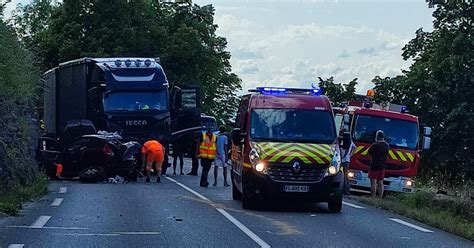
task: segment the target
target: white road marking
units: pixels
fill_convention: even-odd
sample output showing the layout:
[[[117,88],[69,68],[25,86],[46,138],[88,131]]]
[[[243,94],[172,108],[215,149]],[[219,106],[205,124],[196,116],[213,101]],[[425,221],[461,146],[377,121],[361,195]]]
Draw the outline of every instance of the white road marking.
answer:
[[[412,224],[396,218],[388,218],[391,220],[400,224],[406,225],[407,226],[418,230],[426,233],[433,233],[433,231],[429,230],[419,226]]]
[[[174,179],[169,177],[167,177],[165,178],[173,182],[190,192],[202,199],[207,201],[211,201],[206,197],[204,196],[190,188]]]
[[[120,236],[120,234],[108,233],[65,233],[63,234],[57,234],[55,235],[68,236]]]
[[[51,216],[41,216],[29,227],[34,228],[43,228],[46,223],[51,219]]]
[[[62,198],[56,198],[50,205],[50,206],[55,207],[56,207],[60,206],[64,199]]]
[[[346,202],[343,201],[343,204],[354,208],[361,209],[365,209],[365,207],[350,203]]]
[[[67,193],[67,187],[60,187],[59,190],[59,194],[63,194]]]
[[[89,228],[71,227],[41,227],[41,228],[30,226],[5,226],[8,228],[18,228],[35,229],[48,229],[65,230],[89,230]]]
[[[23,248],[24,246],[24,244],[11,244],[7,247],[10,248]]]
[[[112,232],[115,234],[132,235],[158,235],[162,233],[160,232]]]
[[[227,219],[231,222],[244,233],[261,247],[268,248],[272,247],[264,241],[258,236],[243,224],[231,215],[228,212],[221,208],[216,208],[216,210],[220,213]],[[202,199],[211,202],[209,203],[214,203],[206,197],[193,190],[185,185],[169,177],[165,177],[169,180],[175,183],[193,194]]]

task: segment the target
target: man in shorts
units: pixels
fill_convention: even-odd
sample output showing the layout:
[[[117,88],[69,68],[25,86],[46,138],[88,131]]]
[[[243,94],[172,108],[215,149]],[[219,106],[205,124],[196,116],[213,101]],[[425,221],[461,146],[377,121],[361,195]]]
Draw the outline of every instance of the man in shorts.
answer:
[[[150,173],[153,168],[157,173],[157,182],[160,183],[162,179],[160,179],[162,167],[164,159],[165,150],[163,146],[156,140],[150,140],[145,142],[141,150],[142,155],[143,159],[143,165],[147,164],[145,168],[146,174],[146,182],[150,182]]]
[[[369,149],[368,153],[371,155],[371,161],[368,176],[371,181],[371,192],[373,197],[375,198],[377,191],[378,187],[378,192],[380,197],[382,198],[384,193],[384,187],[383,183],[385,174],[385,170],[387,158],[389,151],[389,145],[384,139],[385,135],[383,131],[380,130],[376,132],[376,142],[373,143]]]
[[[227,182],[227,151],[228,139],[226,135],[225,136],[226,129],[223,125],[219,129],[219,133],[216,139],[216,157],[214,163],[214,182],[213,186],[217,186],[218,167],[222,167],[223,169],[224,183],[224,186],[230,186]]]

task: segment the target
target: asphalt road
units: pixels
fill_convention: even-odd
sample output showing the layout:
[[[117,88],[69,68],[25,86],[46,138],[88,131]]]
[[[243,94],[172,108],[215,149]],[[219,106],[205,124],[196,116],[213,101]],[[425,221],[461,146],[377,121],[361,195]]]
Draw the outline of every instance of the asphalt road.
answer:
[[[168,177],[163,179],[161,184],[140,182],[129,184],[83,184],[73,181],[55,181],[50,184],[50,193],[38,201],[28,204],[19,217],[0,218],[0,247],[260,247],[436,247],[474,247],[474,243],[398,215],[370,207],[346,198],[342,213],[338,214],[328,213],[326,204],[303,204],[292,202],[269,202],[263,209],[256,211],[242,210],[240,202],[231,200],[231,187],[223,187],[222,175],[220,175],[217,188],[212,186],[213,178],[209,188],[198,188],[199,176],[172,176],[168,170]],[[184,171],[189,171],[189,160]],[[212,179],[213,169],[210,173]]]

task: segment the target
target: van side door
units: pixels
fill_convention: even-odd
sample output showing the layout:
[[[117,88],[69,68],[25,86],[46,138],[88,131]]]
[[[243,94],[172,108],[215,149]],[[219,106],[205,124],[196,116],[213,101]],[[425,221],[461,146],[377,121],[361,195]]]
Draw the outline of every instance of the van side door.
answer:
[[[235,144],[235,142],[232,142],[232,172],[235,180],[235,184],[242,190],[241,186],[243,169],[245,157],[245,146],[247,137],[247,129],[248,129],[247,125],[249,110],[250,95],[246,95],[241,98],[241,101],[239,106],[235,124],[235,130],[239,130],[239,132],[242,137],[244,142],[239,142],[239,144]]]

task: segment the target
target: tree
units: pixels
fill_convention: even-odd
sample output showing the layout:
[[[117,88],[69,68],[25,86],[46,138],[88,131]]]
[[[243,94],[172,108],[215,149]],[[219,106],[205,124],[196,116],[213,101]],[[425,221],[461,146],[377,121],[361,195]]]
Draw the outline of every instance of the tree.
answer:
[[[24,185],[33,182],[37,175],[38,170],[34,158],[34,148],[36,143],[37,129],[32,121],[36,116],[34,105],[39,96],[38,92],[39,72],[35,64],[33,63],[34,59],[30,52],[23,48],[17,38],[13,30],[3,22],[2,14],[0,14],[0,123],[0,194],[17,185]],[[3,5],[0,5],[0,13],[2,13]]]
[[[347,83],[343,85],[339,83],[335,83],[333,76],[324,80],[320,77],[319,87],[323,90],[324,94],[328,97],[335,106],[339,106],[343,102],[356,99],[356,95],[355,91],[357,83],[357,78],[354,79]]]
[[[226,49],[227,43],[226,39],[216,35],[217,26],[214,22],[215,8],[211,5],[201,6],[194,4],[189,0],[170,3],[157,0],[65,0],[57,5],[51,5],[51,0],[35,0],[32,4],[20,7],[15,14],[11,22],[26,45],[36,51],[42,61],[43,69],[54,67],[60,62],[83,57],[115,57],[126,56],[149,57],[160,57],[161,61],[171,85],[196,85],[202,88],[203,111],[224,118],[234,112],[237,106],[236,94],[241,88],[241,81],[236,75],[231,73],[230,54]]]
[[[434,31],[426,32],[421,29],[416,31],[416,36],[404,47],[402,56],[405,60],[413,59],[414,63],[402,76],[382,79],[378,77],[374,79],[378,99],[398,101],[403,104],[407,105],[411,112],[420,117],[422,122],[433,128],[432,145],[430,151],[425,154],[422,169],[427,175],[434,176],[438,179],[446,179],[446,182],[452,185],[472,184],[474,167],[474,86],[473,82],[474,76],[474,53],[473,20],[474,6],[467,1],[442,1],[436,4],[436,9],[433,14]]]

